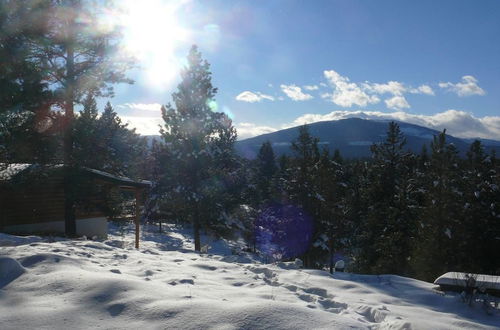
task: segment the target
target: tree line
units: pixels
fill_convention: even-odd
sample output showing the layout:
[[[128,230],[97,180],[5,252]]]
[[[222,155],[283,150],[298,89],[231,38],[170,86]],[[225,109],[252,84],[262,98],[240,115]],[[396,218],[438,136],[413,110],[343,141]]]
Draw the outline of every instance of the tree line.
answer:
[[[307,126],[300,127],[298,136],[291,144],[291,156],[276,157],[270,142],[263,143],[255,160],[248,160],[238,156],[233,149],[236,133],[229,118],[225,114],[212,111],[210,105],[214,100],[216,89],[211,86],[209,66],[194,46],[188,57],[188,65],[182,73],[182,80],[173,96],[174,105],[167,104],[162,110],[165,124],[161,131],[162,140],[152,146],[152,178],[155,183],[148,206],[149,221],[188,222],[194,224],[195,250],[200,250],[200,229],[209,230],[218,235],[239,235],[246,238],[249,247],[274,259],[302,258],[306,267],[315,268],[332,267],[337,258],[348,259],[351,270],[363,273],[392,273],[432,280],[438,275],[451,270],[495,274],[500,272],[500,260],[494,255],[500,246],[500,165],[494,153],[487,154],[479,140],[472,143],[465,158],[461,158],[456,148],[446,141],[446,130],[434,137],[427,150],[426,145],[419,155],[406,150],[406,140],[397,123],[389,123],[385,141],[371,146],[372,158],[367,160],[344,160],[338,150],[331,155],[328,150],[319,148],[318,140],[309,133]]]

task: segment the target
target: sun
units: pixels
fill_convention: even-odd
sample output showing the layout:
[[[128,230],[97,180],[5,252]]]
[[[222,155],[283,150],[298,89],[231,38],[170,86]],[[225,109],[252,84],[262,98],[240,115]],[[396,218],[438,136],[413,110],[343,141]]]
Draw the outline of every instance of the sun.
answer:
[[[127,0],[120,3],[123,8],[123,13],[121,19],[121,24],[123,28],[123,41],[125,50],[137,57],[140,65],[144,72],[145,78],[148,83],[155,87],[161,88],[170,83],[177,76],[178,70],[181,65],[181,60],[176,57],[176,53],[179,47],[185,44],[189,36],[188,30],[179,22],[178,10],[183,5],[184,1],[175,1],[147,0],[142,1],[132,0]]]

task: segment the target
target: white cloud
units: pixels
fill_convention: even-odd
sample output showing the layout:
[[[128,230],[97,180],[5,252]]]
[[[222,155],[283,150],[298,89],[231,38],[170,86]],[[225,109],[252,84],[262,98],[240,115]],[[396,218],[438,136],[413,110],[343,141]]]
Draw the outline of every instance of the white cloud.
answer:
[[[294,101],[303,101],[308,100],[313,98],[313,96],[309,94],[305,93],[303,93],[301,88],[295,85],[287,85],[281,84],[280,87],[285,94],[291,99]]]
[[[162,105],[158,103],[152,103],[148,104],[140,103],[126,103],[124,104],[118,105],[117,108],[134,110],[145,111],[153,111],[160,112],[161,108]]]
[[[426,115],[412,114],[402,111],[388,113],[377,111],[364,111],[360,110],[354,111],[344,111],[340,110],[325,114],[306,114],[299,117],[291,123],[282,126],[282,128],[292,127],[315,122],[324,121],[337,120],[349,118],[357,118],[377,120],[395,120],[414,124],[426,127],[440,131],[446,128],[448,133],[456,137],[469,138],[473,138],[500,139],[500,116],[496,116],[476,117],[470,113],[464,111],[454,110],[449,110],[431,115]]]
[[[387,107],[387,108],[397,110],[405,109],[406,108],[410,108],[410,106],[404,96],[402,96],[396,95],[398,96],[394,96],[391,98],[387,99],[384,101]]]
[[[305,90],[311,91],[318,90],[319,88],[319,86],[317,85],[305,85],[303,86]]]
[[[268,133],[270,133],[276,131],[277,129],[272,127],[266,126],[258,126],[252,123],[240,123],[235,125],[237,131],[238,137],[238,139],[243,139]]]
[[[422,94],[431,95],[435,95],[435,94],[432,88],[428,85],[423,84],[423,85],[420,86],[416,88],[412,88],[408,91],[411,93],[414,94]]]
[[[421,85],[418,87],[414,88],[406,86],[403,83],[395,81],[390,81],[386,83],[375,83],[365,82],[363,85],[364,90],[371,93],[380,94],[391,94],[394,96],[401,96],[406,93],[419,94],[434,95],[434,92],[430,86],[425,84]]]
[[[390,81],[388,82],[383,84],[379,83],[371,83],[367,82],[363,84],[364,89],[372,93],[379,94],[384,94],[388,93],[393,95],[396,96],[400,96],[407,91],[407,88],[402,83],[395,81]]]
[[[270,101],[274,101],[275,100],[273,96],[267,95],[259,92],[255,92],[245,91],[236,96],[236,100],[244,102],[254,103],[255,102],[259,102],[265,99]]]
[[[129,128],[135,128],[137,133],[144,135],[159,135],[159,125],[162,125],[164,122],[160,116],[156,117],[146,117],[124,116],[119,116],[124,122],[129,124]]]
[[[366,106],[369,104],[375,104],[381,101],[377,96],[367,94],[355,83],[350,82],[349,78],[342,76],[333,70],[324,71],[324,75],[334,89],[333,93],[329,94],[323,94],[322,97],[328,99],[332,102],[343,107],[350,107],[354,105],[361,106]]]
[[[486,92],[480,87],[478,85],[478,80],[474,77],[470,75],[462,76],[462,81],[457,83],[446,82],[440,82],[439,87],[455,93],[459,96],[464,97],[464,96],[481,95],[485,95]]]

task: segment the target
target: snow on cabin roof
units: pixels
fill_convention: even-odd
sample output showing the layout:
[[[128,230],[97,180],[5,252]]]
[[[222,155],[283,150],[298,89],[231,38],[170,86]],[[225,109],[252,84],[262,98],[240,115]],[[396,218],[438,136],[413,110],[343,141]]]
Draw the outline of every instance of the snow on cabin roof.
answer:
[[[148,187],[152,185],[151,181],[143,180],[134,180],[127,177],[114,175],[110,173],[86,167],[81,167],[80,169],[88,173],[92,174],[105,180],[109,180],[122,185],[126,186],[143,187]],[[8,181],[18,174],[28,169],[33,168],[40,165],[36,164],[23,163],[1,164],[0,162],[0,181]],[[53,165],[49,165],[45,168],[50,169],[60,168],[64,167],[64,164],[55,164]]]
[[[466,287],[466,275],[470,274],[459,272],[448,272],[438,277],[434,282],[434,284],[441,285],[455,286]],[[472,274],[476,281],[475,287],[483,289],[500,290],[500,276],[487,275],[483,274]]]
[[[0,163],[0,181],[7,181],[11,179],[16,175],[31,166],[31,164],[24,163],[20,163],[8,164]]]
[[[114,175],[103,171],[98,170],[85,167],[81,168],[88,172],[96,175],[102,178],[111,180],[124,185],[139,186],[150,186],[152,185],[151,181],[145,180],[133,180],[127,177]]]

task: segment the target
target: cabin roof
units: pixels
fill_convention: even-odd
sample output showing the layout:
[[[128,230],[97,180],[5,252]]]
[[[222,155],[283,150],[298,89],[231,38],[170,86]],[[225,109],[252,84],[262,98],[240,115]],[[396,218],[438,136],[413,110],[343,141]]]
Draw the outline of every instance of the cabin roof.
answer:
[[[152,185],[151,181],[145,180],[134,180],[127,177],[114,175],[106,172],[94,169],[84,167],[81,169],[91,174],[104,180],[108,181],[125,186],[142,187],[148,187]]]
[[[95,169],[84,167],[79,167],[78,170],[95,177],[106,181],[126,187],[147,187],[151,186],[151,181],[145,180],[134,180],[130,178],[116,175]],[[28,170],[33,170],[37,168],[42,168],[42,165],[25,163],[13,163],[11,164],[0,164],[0,181],[9,181],[19,174]],[[43,166],[43,170],[48,172],[63,168],[65,164],[55,164]]]

